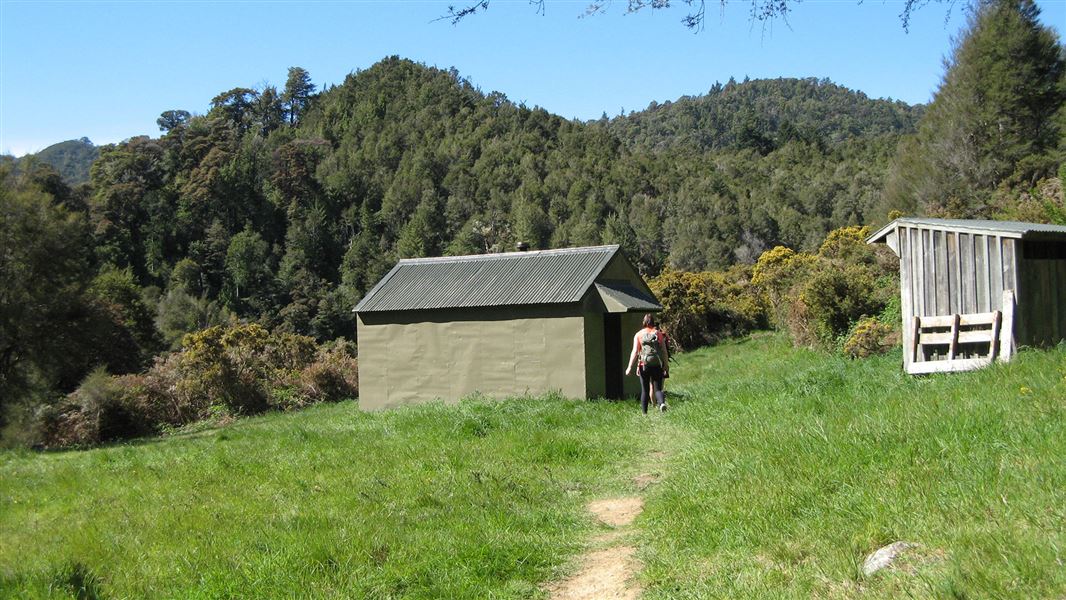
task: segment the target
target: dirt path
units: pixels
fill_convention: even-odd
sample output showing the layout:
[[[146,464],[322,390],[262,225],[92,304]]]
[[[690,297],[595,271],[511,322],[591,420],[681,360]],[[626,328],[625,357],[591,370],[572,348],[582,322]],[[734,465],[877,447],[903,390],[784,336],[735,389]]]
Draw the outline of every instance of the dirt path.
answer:
[[[600,522],[610,527],[609,531],[593,540],[594,546],[582,556],[580,569],[569,578],[551,585],[548,589],[551,598],[557,600],[636,600],[641,590],[634,577],[642,567],[635,557],[636,548],[627,543],[625,538],[633,521],[643,509],[643,499],[638,496],[599,500],[589,503],[588,508]]]
[[[608,530],[592,539],[589,549],[579,559],[580,566],[576,573],[566,579],[553,583],[546,588],[552,600],[636,600],[642,591],[637,577],[643,566],[636,557],[636,548],[632,545],[633,523],[643,510],[645,500],[639,495],[593,500],[587,506],[588,511]],[[632,485],[641,492],[661,480],[663,464],[667,455],[664,450],[655,450],[649,454],[649,461],[643,465],[644,471],[632,477]],[[664,428],[656,427],[659,432]]]

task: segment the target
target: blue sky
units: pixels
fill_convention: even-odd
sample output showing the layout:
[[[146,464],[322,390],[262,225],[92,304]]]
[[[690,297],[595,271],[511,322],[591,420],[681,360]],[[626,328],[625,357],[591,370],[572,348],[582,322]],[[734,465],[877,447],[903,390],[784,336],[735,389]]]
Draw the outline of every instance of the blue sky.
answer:
[[[716,0],[708,0],[707,25],[695,35],[680,25],[685,6],[625,15],[625,0],[615,0],[604,14],[582,18],[587,0],[548,1],[542,17],[524,0],[493,0],[489,10],[456,25],[433,20],[447,10],[448,2],[315,1],[75,0],[0,0],[0,152],[21,155],[60,141],[86,136],[98,144],[115,142],[139,134],[159,135],[154,119],[168,108],[205,113],[213,96],[234,87],[283,86],[288,66],[304,66],[318,85],[341,82],[347,74],[394,54],[444,68],[454,67],[484,91],[501,91],[513,100],[541,106],[561,116],[588,119],[642,109],[652,102],[705,92],[713,83],[731,78],[824,77],[873,97],[889,97],[913,103],[928,102],[939,83],[952,39],[965,23],[964,7],[933,4],[915,14],[908,34],[898,21],[902,1],[808,0],[795,6],[788,22],[754,23],[747,18],[747,3],[733,3],[722,10]],[[1039,1],[1043,21],[1062,33],[1066,25],[1066,0]]]

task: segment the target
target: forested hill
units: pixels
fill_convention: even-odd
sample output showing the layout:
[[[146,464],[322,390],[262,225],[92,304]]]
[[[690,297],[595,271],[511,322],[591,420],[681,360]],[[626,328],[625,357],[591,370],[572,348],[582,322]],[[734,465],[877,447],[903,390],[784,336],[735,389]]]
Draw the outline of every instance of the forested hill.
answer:
[[[54,144],[35,154],[20,158],[15,161],[16,165],[21,162],[35,160],[51,165],[67,184],[72,186],[87,182],[91,165],[99,155],[99,149],[88,139],[84,137],[78,140],[70,140]]]
[[[913,133],[925,106],[912,106],[903,102],[868,98],[865,94],[835,84],[825,79],[805,78],[780,78],[769,80],[753,80],[736,83],[732,78],[724,85],[717,83],[705,95],[683,97],[674,102],[652,103],[647,109],[609,120],[609,129],[632,147],[647,149],[684,148],[707,151],[714,150],[751,148],[764,154],[790,140],[799,139],[833,145],[852,138]]]
[[[811,250],[833,227],[885,219],[880,190],[898,137],[887,124],[860,121],[864,108],[841,109],[841,94],[829,94],[834,103],[819,103],[817,95],[792,104],[808,106],[809,117],[795,119],[801,128],[839,110],[861,123],[839,144],[800,136],[776,139],[771,148],[729,147],[713,150],[666,148],[653,152],[621,141],[615,123],[573,121],[513,103],[500,93],[485,94],[457,74],[393,57],[348,76],[341,85],[317,92],[308,72],[294,67],[284,90],[235,87],[216,96],[206,116],[173,109],[160,115],[161,138],[140,137],[102,148],[86,189],[48,192],[70,210],[85,210],[85,236],[63,238],[89,241],[90,252],[71,248],[72,255],[89,256],[84,277],[106,272],[150,293],[139,322],[148,341],[154,325],[172,345],[187,331],[234,316],[326,340],[355,333],[350,309],[399,257],[508,251],[520,240],[539,248],[621,243],[643,272],[652,276],[667,266],[696,270],[752,261],[776,243]],[[737,97],[759,98],[757,92],[785,83],[737,84]],[[49,178],[28,175],[13,182],[24,187]],[[142,359],[154,352],[145,341]],[[763,134],[778,137],[782,127]]]
[[[746,123],[746,134],[772,140],[758,151],[738,143],[723,149],[676,147],[676,152],[652,152],[626,141],[618,129],[624,121],[645,119],[644,112],[609,123],[579,123],[512,103],[501,93],[484,94],[453,71],[444,72],[393,57],[352,76],[342,85],[322,94],[299,128],[301,137],[319,137],[329,144],[316,175],[329,189],[366,200],[363,206],[381,230],[377,236],[400,255],[479,252],[509,248],[520,239],[540,248],[615,242],[625,244],[646,272],[655,273],[667,264],[694,270],[750,260],[771,243],[810,248],[832,227],[885,218],[886,208],[880,204],[880,182],[901,133],[912,131],[917,111],[897,103],[874,101],[830,83],[807,80],[752,82],[731,86],[716,110],[719,120]],[[766,113],[790,115],[795,125],[768,118],[763,131],[747,117],[771,103],[782,108]]]

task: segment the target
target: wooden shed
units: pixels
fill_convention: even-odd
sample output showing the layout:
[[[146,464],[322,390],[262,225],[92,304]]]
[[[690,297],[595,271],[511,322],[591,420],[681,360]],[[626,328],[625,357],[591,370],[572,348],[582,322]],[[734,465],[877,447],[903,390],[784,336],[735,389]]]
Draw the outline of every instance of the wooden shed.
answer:
[[[963,370],[1010,358],[1015,344],[1048,345],[1066,339],[1066,226],[1001,221],[900,218],[877,231],[867,241],[871,243],[886,243],[900,258],[904,361],[908,373]]]
[[[402,260],[357,304],[357,318],[361,409],[374,410],[438,399],[453,401],[475,393],[499,397],[555,391],[573,398],[619,398],[640,394],[636,377],[623,378],[631,336],[640,326],[642,315],[662,309],[649,287],[615,245],[568,249]]]

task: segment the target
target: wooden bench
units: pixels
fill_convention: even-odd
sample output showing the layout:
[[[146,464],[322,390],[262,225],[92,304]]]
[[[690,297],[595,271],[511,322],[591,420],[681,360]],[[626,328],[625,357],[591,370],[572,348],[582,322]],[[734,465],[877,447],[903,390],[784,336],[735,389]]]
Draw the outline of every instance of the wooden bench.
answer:
[[[911,358],[907,371],[911,374],[964,371],[987,366],[995,360],[1008,361],[1012,357],[1013,345],[1014,296],[1012,290],[1006,290],[1003,295],[1002,311],[968,314],[958,314],[938,316],[915,316],[912,323],[911,347],[907,349]]]

